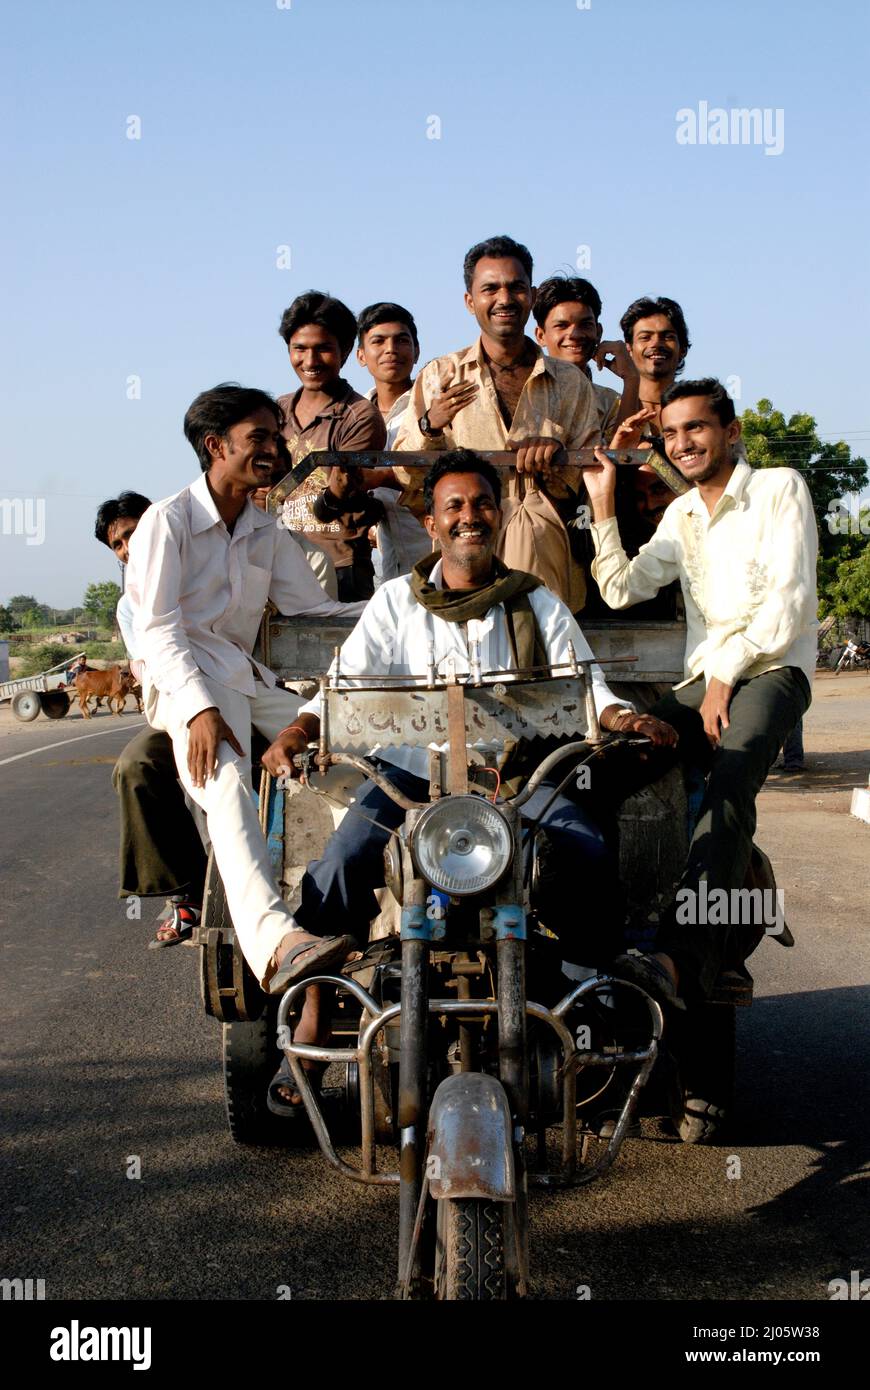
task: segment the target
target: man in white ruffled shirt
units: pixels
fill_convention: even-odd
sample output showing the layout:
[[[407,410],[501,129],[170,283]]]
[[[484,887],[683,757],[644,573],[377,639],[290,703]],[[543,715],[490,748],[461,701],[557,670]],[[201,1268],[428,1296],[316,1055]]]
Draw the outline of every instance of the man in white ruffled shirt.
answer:
[[[809,707],[816,652],[816,592],[817,528],[809,492],[798,472],[787,468],[753,470],[737,451],[741,427],[730,398],[718,381],[707,379],[673,384],[662,398],[661,425],[667,457],[694,486],[668,506],[651,540],[630,560],[621,545],[614,504],[616,469],[601,452],[598,469],[586,471],[585,478],[593,510],[594,574],[606,604],[619,610],[651,598],[664,586],[679,578],[686,607],[687,633],[684,680],[650,711],[679,730],[681,755],[710,771],[677,901],[685,906],[694,901],[699,912],[670,913],[660,925],[655,956],[629,958],[627,972],[648,988],[657,983],[663,998],[708,996],[722,966],[744,959],[760,938],[745,921],[710,921],[702,908],[715,888],[730,894],[744,885],[756,821],[755,798],[785,738]],[[635,445],[651,412],[641,411],[620,430],[620,448]]]

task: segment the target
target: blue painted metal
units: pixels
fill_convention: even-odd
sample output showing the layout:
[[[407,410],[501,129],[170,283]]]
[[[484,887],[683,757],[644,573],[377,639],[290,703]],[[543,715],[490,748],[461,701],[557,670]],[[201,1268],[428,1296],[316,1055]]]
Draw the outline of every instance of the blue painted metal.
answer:
[[[266,837],[271,864],[276,878],[280,883],[283,876],[284,858],[284,791],[276,785],[276,779],[270,779]],[[258,790],[254,790],[252,796],[259,813],[260,798]]]
[[[403,906],[401,916],[401,940],[420,940],[429,942],[443,939],[446,932],[446,921],[432,916],[424,905]]]
[[[493,910],[493,924],[497,940],[526,940],[527,936],[525,909],[518,905],[498,905]]]

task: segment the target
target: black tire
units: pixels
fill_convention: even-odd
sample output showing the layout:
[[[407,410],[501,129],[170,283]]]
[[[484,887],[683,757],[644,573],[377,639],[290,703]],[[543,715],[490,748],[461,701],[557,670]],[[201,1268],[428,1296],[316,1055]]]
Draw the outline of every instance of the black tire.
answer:
[[[239,1144],[272,1145],[283,1142],[288,1131],[296,1128],[296,1120],[283,1121],[268,1110],[266,1100],[268,1086],[280,1064],[282,1055],[277,1047],[276,1028],[277,999],[256,1021],[224,1024],[222,1053],[226,1114],[231,1137]]]
[[[41,694],[40,699],[42,710],[46,717],[56,720],[65,717],[70,707],[69,695],[64,691],[56,690]]]
[[[435,1295],[438,1300],[463,1301],[505,1301],[508,1297],[508,1278],[505,1257],[505,1243],[510,1225],[508,1217],[508,1204],[477,1199],[444,1199],[437,1202],[437,1231]]]

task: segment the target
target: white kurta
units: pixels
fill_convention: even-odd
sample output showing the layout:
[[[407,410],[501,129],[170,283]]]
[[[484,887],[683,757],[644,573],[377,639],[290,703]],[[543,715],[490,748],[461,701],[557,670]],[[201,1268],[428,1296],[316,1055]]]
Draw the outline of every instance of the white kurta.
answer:
[[[451,657],[458,677],[470,672],[469,642],[478,640],[482,673],[504,672],[514,665],[503,604],[492,607],[482,619],[461,623],[449,622],[423,607],[412,593],[410,577],[403,576],[384,584],[369,602],[358,623],[341,648],[339,664],[341,682],[351,684],[356,676],[367,674],[415,676],[424,686],[431,641],[437,670],[442,680]],[[590,660],[594,654],[566,605],[543,586],[528,595],[551,664],[564,666],[558,674],[569,676],[570,642],[578,661]],[[390,747],[383,752],[384,759],[421,777],[429,778],[428,750]],[[593,694],[598,715],[609,705],[629,706],[610,691],[598,666],[593,667]],[[320,704],[318,696],[300,708],[300,713],[320,714]],[[441,560],[431,571],[430,582],[441,588]]]

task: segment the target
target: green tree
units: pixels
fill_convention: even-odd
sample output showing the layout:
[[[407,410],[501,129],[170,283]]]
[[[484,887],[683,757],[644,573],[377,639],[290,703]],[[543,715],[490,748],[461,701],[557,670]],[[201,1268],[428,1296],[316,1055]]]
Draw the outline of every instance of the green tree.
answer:
[[[870,540],[866,539],[870,532],[870,507],[862,507],[859,520],[864,524],[864,535],[857,537],[849,536],[849,540],[855,542],[852,553],[841,559],[830,579],[826,593],[829,611],[842,618],[859,617],[870,619]]]
[[[38,602],[32,595],[17,595],[10,598],[6,606],[21,627],[36,627],[49,625],[51,619],[50,611],[47,606]]]
[[[85,611],[97,625],[108,628],[115,628],[115,613],[121,594],[120,586],[112,580],[89,584],[85,592],[83,603]]]
[[[853,529],[835,523],[844,513],[836,510],[838,501],[860,492],[868,483],[867,463],[863,458],[852,458],[849,446],[845,442],[824,443],[818,438],[816,420],[808,413],[795,413],[788,419],[766,399],[761,399],[755,408],[744,411],[741,417],[748,458],[754,468],[789,466],[801,473],[809,489],[819,529],[818,585],[821,617],[830,612],[842,613],[843,591],[838,589],[840,568],[861,557],[868,543],[857,526]]]
[[[7,633],[11,633],[18,629],[20,623],[8,607],[0,605],[0,632]]]
[[[39,674],[67,660],[71,660],[74,653],[69,648],[62,644],[49,642],[32,648],[25,652],[18,667],[16,675],[21,677]]]

